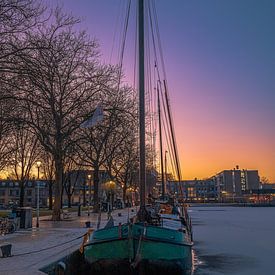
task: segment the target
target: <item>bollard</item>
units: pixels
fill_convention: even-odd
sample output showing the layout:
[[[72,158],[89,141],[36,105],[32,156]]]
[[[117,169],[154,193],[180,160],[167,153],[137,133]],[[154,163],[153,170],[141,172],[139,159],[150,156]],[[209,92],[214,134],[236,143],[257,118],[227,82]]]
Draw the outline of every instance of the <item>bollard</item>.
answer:
[[[87,221],[85,222],[86,228],[90,228],[91,224],[91,222],[89,221]]]
[[[7,244],[0,246],[2,252],[2,256],[3,258],[6,257],[11,257],[11,251],[12,245],[10,244]]]
[[[80,218],[81,214],[81,204],[79,204],[78,207],[78,215]]]

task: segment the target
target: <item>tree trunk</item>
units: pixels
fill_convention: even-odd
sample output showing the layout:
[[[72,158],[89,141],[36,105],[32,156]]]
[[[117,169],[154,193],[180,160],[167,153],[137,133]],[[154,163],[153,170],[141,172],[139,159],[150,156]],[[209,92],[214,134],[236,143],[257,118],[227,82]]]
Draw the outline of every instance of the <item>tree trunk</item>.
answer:
[[[63,209],[63,204],[64,204],[63,200],[64,188],[63,176],[63,172],[62,175],[62,183],[61,187],[62,185],[61,192],[61,209]]]
[[[51,179],[49,182],[49,210],[52,210],[53,206],[53,188],[52,190],[53,185],[53,181]]]
[[[25,186],[24,181],[21,180],[19,184],[20,184],[20,197],[19,206],[22,207],[24,206],[24,196]]]
[[[126,195],[127,187],[126,183],[124,183],[123,190],[123,200],[125,206],[126,200]]]
[[[94,167],[94,212],[97,213],[99,212],[99,167],[100,166],[96,165]]]
[[[69,191],[67,194],[68,202],[68,208],[71,208],[71,201],[72,195]]]
[[[60,221],[61,219],[61,201],[62,183],[62,176],[63,172],[62,159],[60,155],[56,155],[58,156],[55,156],[55,177],[54,194],[55,198],[54,202],[53,209],[52,217],[53,221]]]
[[[83,206],[86,207],[86,182],[84,182],[83,185]]]

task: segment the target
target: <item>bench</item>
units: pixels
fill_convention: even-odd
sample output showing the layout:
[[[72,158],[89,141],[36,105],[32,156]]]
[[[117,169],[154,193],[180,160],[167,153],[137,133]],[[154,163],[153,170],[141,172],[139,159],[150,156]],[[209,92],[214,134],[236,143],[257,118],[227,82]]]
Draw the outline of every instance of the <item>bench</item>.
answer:
[[[69,219],[71,215],[70,216],[71,213],[66,209],[62,211],[63,219]]]

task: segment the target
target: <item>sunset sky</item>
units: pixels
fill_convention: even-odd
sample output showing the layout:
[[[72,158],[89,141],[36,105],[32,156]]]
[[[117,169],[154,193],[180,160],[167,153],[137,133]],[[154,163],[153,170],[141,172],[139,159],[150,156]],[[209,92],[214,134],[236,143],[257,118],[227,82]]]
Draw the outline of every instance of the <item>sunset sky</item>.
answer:
[[[211,176],[224,169],[231,169],[238,165],[243,169],[258,169],[261,177],[264,176],[275,183],[275,26],[275,0],[199,0],[195,1],[185,0],[156,0],[160,30],[173,111],[174,119],[183,175],[184,179],[201,178]],[[90,36],[97,38],[100,46],[103,62],[114,62],[111,57],[113,36],[119,11],[125,0],[47,0],[52,7],[58,3],[63,5],[65,10],[83,19],[80,28],[86,29]],[[126,79],[130,73],[130,53],[126,53],[125,68]]]

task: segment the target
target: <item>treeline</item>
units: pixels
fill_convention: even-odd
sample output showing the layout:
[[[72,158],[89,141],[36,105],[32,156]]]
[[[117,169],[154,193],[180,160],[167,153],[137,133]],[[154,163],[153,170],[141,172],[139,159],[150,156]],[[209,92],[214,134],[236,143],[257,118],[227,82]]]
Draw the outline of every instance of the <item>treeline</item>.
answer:
[[[97,208],[99,200],[99,169],[105,169],[109,174],[110,178],[123,187],[124,194],[133,181],[133,176],[138,169],[137,122],[137,111],[136,94],[131,87],[120,85],[120,70],[116,67],[104,64],[100,61],[99,46],[96,40],[92,39],[83,31],[78,31],[75,27],[80,21],[58,8],[50,12],[43,6],[43,2],[32,0],[1,0],[0,5],[0,85],[1,89],[0,102],[0,172],[6,171],[20,183],[20,205],[24,204],[24,189],[26,181],[32,177],[32,172],[38,160],[42,162],[41,169],[44,178],[53,183],[50,187],[50,196],[54,193],[53,220],[60,220],[61,197],[65,176],[71,171],[79,169],[92,169],[94,174],[94,201]],[[104,110],[104,117],[102,121],[91,128],[85,130],[80,127],[81,123],[92,116],[99,102]],[[68,186],[64,190],[71,192]]]

